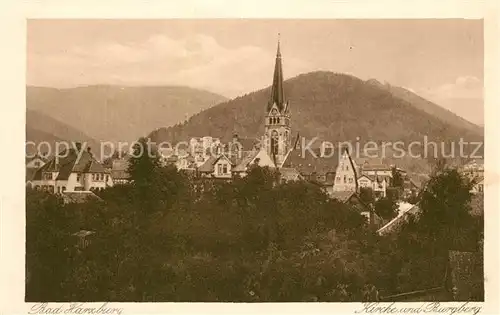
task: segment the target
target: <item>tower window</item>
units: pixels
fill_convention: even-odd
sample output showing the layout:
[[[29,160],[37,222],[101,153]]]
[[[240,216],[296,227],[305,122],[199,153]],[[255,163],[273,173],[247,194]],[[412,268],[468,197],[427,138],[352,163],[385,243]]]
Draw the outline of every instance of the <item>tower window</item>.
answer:
[[[271,155],[277,155],[278,153],[278,147],[279,141],[278,137],[279,137],[277,132],[275,129],[272,133],[271,138]]]

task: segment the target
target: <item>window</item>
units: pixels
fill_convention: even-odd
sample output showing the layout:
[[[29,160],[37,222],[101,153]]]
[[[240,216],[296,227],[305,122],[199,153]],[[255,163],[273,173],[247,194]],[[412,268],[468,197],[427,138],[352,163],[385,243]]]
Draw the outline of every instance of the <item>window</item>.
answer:
[[[349,183],[352,184],[353,182],[353,178],[349,178]]]
[[[478,185],[478,188],[479,192],[483,192],[483,188],[484,189],[482,184]]]
[[[228,170],[227,171],[227,166],[225,163],[223,166],[223,173],[226,174]]]
[[[344,175],[344,183],[347,183],[347,177],[348,176]]]
[[[62,188],[62,192],[66,191],[66,187],[64,185]]]
[[[77,176],[76,181],[79,182],[80,182],[81,178],[81,174],[79,173],[77,173]]]
[[[35,161],[34,164],[35,167],[39,167],[40,166],[40,162],[39,161]]]
[[[349,170],[349,166],[347,164],[345,167],[347,171]]]
[[[341,181],[341,177],[339,175],[337,178],[336,176],[336,181],[339,182]]]
[[[222,165],[220,164],[218,164],[218,173],[221,174],[222,172]]]
[[[281,123],[280,122],[280,118],[278,116],[277,120],[277,124]]]

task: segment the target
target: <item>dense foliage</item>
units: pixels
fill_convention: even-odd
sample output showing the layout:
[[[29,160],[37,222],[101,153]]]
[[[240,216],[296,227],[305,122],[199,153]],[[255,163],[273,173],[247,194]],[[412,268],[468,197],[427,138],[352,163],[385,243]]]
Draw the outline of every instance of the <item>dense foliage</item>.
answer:
[[[28,276],[26,299],[31,301],[262,301],[356,301],[376,299],[376,290],[385,295],[430,287],[444,276],[443,264],[446,248],[473,246],[483,226],[463,224],[473,220],[465,215],[466,207],[460,208],[460,222],[456,221],[453,209],[468,201],[457,197],[452,189],[459,189],[463,185],[453,172],[436,174],[423,194],[421,219],[425,225],[410,222],[395,239],[378,236],[367,228],[364,218],[347,206],[329,198],[318,186],[302,182],[278,183],[275,172],[269,168],[252,167],[247,177],[235,179],[232,183],[213,181],[199,181],[172,168],[159,166],[154,160],[136,160],[130,164],[135,184],[116,186],[100,193],[102,200],[78,204],[65,204],[56,196],[29,190],[27,194],[27,266]],[[94,231],[89,245],[83,249],[73,234],[82,230]],[[462,242],[457,243],[454,237],[460,230],[462,234]],[[445,227],[448,234],[435,232]],[[427,224],[436,217],[434,226]],[[466,196],[465,191],[455,191]]]

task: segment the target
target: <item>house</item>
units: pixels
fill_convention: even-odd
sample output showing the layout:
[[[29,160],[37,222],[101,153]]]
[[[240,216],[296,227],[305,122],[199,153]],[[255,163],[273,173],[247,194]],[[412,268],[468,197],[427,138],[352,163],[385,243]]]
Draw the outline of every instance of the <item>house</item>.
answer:
[[[292,149],[286,157],[282,167],[287,168],[294,168],[299,172],[303,179],[313,182],[322,187],[324,191],[330,194],[335,191],[356,191],[356,185],[354,181],[355,169],[351,167],[347,168],[343,166],[350,164],[348,151],[344,151],[344,154],[338,154],[342,149],[332,148],[317,148],[310,151],[305,150],[303,153],[301,149]],[[343,176],[346,175],[346,184],[343,183]],[[338,176],[336,172],[342,173]]]
[[[476,159],[467,163],[458,169],[460,170],[462,174],[466,175],[469,179],[484,178],[484,159]]]
[[[347,205],[362,215],[366,218],[367,222],[373,230],[376,230],[382,226],[383,222],[382,218],[375,213],[371,207],[363,202],[359,196],[359,194],[354,191],[334,191],[329,195],[331,199],[336,199],[336,200]]]
[[[27,157],[25,162],[26,164],[26,168],[29,169],[37,169],[43,166],[47,161],[48,160],[44,157],[38,154],[34,155],[36,156],[31,157]]]
[[[475,181],[473,186],[470,191],[473,194],[480,194],[484,193],[484,177],[480,176],[479,176],[474,179],[474,181]]]
[[[235,165],[226,155],[222,154],[216,157],[214,156],[209,157],[209,159],[202,165],[198,169],[199,174],[203,177],[208,178],[213,178],[232,179],[232,169]]]
[[[228,156],[225,154],[221,154],[218,156],[211,156],[203,165],[198,168],[198,172],[202,178],[207,178],[230,179],[235,176],[246,177],[248,169],[252,165],[257,165],[263,167],[268,167],[275,168],[275,163],[268,155],[264,148],[259,150],[242,153],[244,156]]]
[[[209,157],[213,155],[217,155],[217,149],[221,144],[220,138],[215,138],[208,136],[204,137],[194,137],[190,139],[189,144],[189,153],[193,160],[195,167],[200,167]]]
[[[34,155],[36,156],[31,157],[27,157],[25,161],[26,163],[26,167],[25,180],[26,186],[31,188],[33,187],[33,183],[32,181],[37,170],[41,167],[47,163],[47,159],[44,157],[38,154]]]
[[[415,197],[417,196],[419,192],[421,187],[421,183],[418,183],[413,179],[409,177],[405,177],[403,185],[403,199],[407,199],[411,197]]]
[[[339,158],[338,164],[335,171],[335,181],[333,187],[333,191],[351,191],[358,192],[358,186],[357,177],[359,176],[359,172],[358,167],[353,159],[351,158],[347,149],[344,149],[342,153]]]
[[[393,167],[385,164],[370,164],[369,162],[365,161],[365,163],[360,166],[360,170],[361,174],[366,175],[378,176],[377,175],[392,177],[392,175]]]
[[[386,175],[362,175],[358,180],[359,187],[367,188],[371,188],[376,198],[385,197],[387,196],[387,188],[389,187],[390,177]]]
[[[90,149],[84,150],[81,148],[81,144],[77,143],[76,148],[67,149],[61,152],[36,171],[31,181],[32,188],[45,190],[54,193],[60,193],[68,191],[82,191],[101,190],[113,185],[113,181],[108,171],[93,156]]]

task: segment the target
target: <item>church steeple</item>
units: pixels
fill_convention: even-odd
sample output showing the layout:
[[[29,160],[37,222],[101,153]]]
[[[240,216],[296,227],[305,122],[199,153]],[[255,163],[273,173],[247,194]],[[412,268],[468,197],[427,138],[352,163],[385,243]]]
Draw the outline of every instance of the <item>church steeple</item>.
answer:
[[[277,51],[274,70],[273,81],[271,92],[271,98],[268,104],[267,110],[269,111],[274,103],[281,112],[285,106],[283,82],[283,75],[281,53],[280,48],[280,44],[279,33],[278,38]]]
[[[267,111],[265,117],[264,116],[265,121],[264,146],[269,156],[273,159],[276,166],[281,167],[291,147],[291,133],[290,120],[291,118],[288,103],[285,99],[283,81],[282,61],[281,59],[280,42],[278,38],[277,50],[274,73],[270,99],[267,105]]]

